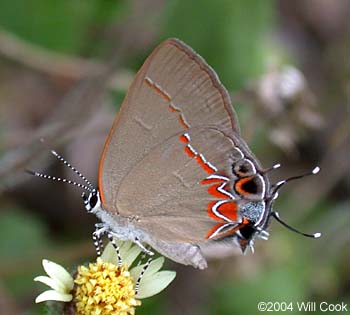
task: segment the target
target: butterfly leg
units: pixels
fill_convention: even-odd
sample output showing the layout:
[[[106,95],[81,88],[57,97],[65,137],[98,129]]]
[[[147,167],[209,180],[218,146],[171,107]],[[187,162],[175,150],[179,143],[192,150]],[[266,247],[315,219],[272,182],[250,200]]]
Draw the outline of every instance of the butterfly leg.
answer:
[[[103,234],[107,231],[107,230],[104,225],[103,223],[96,223],[95,226],[96,230],[103,229],[103,233],[101,234],[98,240],[99,240],[99,245],[101,251],[104,247],[103,241],[102,240],[102,234]]]
[[[254,242],[252,240],[248,243],[250,244],[248,245],[250,249],[252,254],[254,254],[255,250],[254,249]]]
[[[147,254],[143,251],[139,260],[137,264],[137,265],[141,265],[146,258]],[[146,244],[146,248],[148,249],[149,248]]]
[[[121,266],[122,264],[122,260],[120,252],[120,248],[119,247],[116,243],[114,238],[113,233],[112,233],[108,231],[107,234],[107,236],[109,240],[114,248],[116,252],[118,261],[118,266]]]
[[[97,255],[97,256],[101,256],[100,244],[100,240],[96,235],[94,232],[92,235],[93,240],[93,244],[94,244]]]
[[[145,265],[143,267],[139,275],[135,285],[135,293],[137,296],[137,294],[139,290],[140,284],[143,276],[150,265],[153,257],[151,256],[150,256],[147,261]]]
[[[142,250],[145,253],[149,256],[154,256],[154,252],[153,252],[145,247],[142,243],[138,238],[135,238],[134,241],[134,243],[138,245]]]
[[[134,243],[138,245],[142,250],[143,252],[142,257],[140,261],[144,259],[146,255],[149,256],[148,260],[147,261],[143,267],[136,282],[135,287],[135,291],[136,295],[138,293],[140,284],[143,276],[150,265],[154,255],[154,253],[145,246],[142,243],[138,238],[134,238]]]
[[[269,233],[265,230],[259,229],[257,228],[258,233],[257,236],[259,238],[264,240],[268,240],[269,236]]]
[[[101,251],[103,248],[102,237],[107,231],[107,230],[103,224],[99,223],[98,223],[96,224],[95,225],[95,230],[92,235],[94,245],[96,250],[97,256],[101,256]]]

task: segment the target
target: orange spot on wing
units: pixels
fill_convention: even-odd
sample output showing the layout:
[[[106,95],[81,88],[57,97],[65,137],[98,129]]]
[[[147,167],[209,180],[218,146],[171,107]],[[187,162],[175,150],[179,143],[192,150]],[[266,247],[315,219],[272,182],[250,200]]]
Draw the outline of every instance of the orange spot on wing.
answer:
[[[237,213],[237,204],[234,202],[226,202],[217,207],[216,211],[218,212],[227,218],[232,221],[237,221],[238,216]],[[208,207],[207,212],[208,212],[208,216],[215,220],[227,223],[225,220],[218,216],[213,212],[213,208],[218,201],[216,200],[217,201],[212,201],[208,203]]]
[[[202,156],[197,155],[196,158],[196,160],[201,167],[209,174],[212,174],[216,171],[214,170],[210,167],[210,166],[205,163],[201,157]]]
[[[208,178],[210,179],[205,179],[200,182],[203,185],[218,183],[218,182],[221,183],[223,182],[223,180],[218,178]]]
[[[215,171],[214,169],[204,162],[204,161],[201,156],[191,150],[189,146],[187,146],[183,149],[190,158],[196,157],[195,158],[197,162],[203,169],[205,171],[209,174],[213,174]],[[184,135],[180,135],[182,136],[179,136],[180,141],[186,144],[190,143],[189,142],[188,137],[187,139]]]
[[[165,99],[168,101],[171,101],[171,98],[159,87],[151,81],[147,80],[145,80],[146,84],[151,87],[160,95]]]
[[[229,196],[225,195],[227,194],[224,194],[217,190],[220,186],[221,186],[222,182],[221,183],[215,184],[211,186],[207,189],[208,193],[217,198],[222,199],[229,199]]]
[[[247,195],[252,194],[243,189],[243,185],[250,181],[254,179],[253,175],[248,177],[245,177],[240,179],[236,181],[235,186],[235,190],[240,194],[244,196],[245,195]]]
[[[213,206],[215,205],[217,201],[212,201],[208,203],[208,205],[207,212],[209,217],[215,220],[223,222],[225,221],[221,218],[217,217],[213,211],[212,210]]]
[[[224,224],[222,223],[218,223],[220,224],[216,224],[213,228],[209,229],[211,230],[207,233],[206,238],[207,239],[209,239],[216,231],[217,230]]]
[[[243,227],[243,225],[238,225],[240,226],[233,226],[233,228],[225,232],[221,233],[220,233],[216,236],[212,239],[217,239],[226,237],[227,236],[233,235],[236,231]]]
[[[232,221],[236,221],[238,217],[237,212],[237,206],[236,202],[226,202],[222,204],[217,208],[217,210],[218,212]]]
[[[224,190],[229,191],[230,190],[230,186],[228,182],[223,188]]]
[[[179,138],[181,142],[185,143],[185,144],[189,143],[188,137],[187,139],[184,135],[181,135]]]
[[[182,126],[186,129],[188,129],[188,125],[187,124],[184,120],[182,116],[183,115],[179,115],[179,121]]]
[[[185,153],[191,158],[195,157],[195,154],[187,145],[184,149]]]
[[[147,79],[145,79],[146,84],[151,87],[153,87],[153,84]]]
[[[157,86],[150,83],[149,84],[150,86],[154,88],[157,93],[162,96],[165,100],[170,101],[171,101],[171,98],[165,93]]]
[[[169,110],[172,112],[179,112],[179,110],[175,108],[170,104],[169,106]]]
[[[250,223],[249,222],[247,219],[243,219],[243,222],[237,226],[233,226],[231,230],[230,228],[228,231],[221,233],[220,233],[213,238],[211,239],[217,239],[224,238],[224,237],[232,235],[237,231],[242,228],[246,225]],[[206,238],[209,239],[221,226],[225,224],[226,223],[218,223],[220,224],[216,224],[207,234]]]

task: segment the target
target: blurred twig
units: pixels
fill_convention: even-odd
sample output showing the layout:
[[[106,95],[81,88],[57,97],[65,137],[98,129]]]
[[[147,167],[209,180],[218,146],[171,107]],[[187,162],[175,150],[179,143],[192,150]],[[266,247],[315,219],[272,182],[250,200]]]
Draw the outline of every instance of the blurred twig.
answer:
[[[29,42],[23,40],[13,34],[2,29],[0,29],[0,55],[2,55],[25,66],[32,68],[37,71],[42,72],[57,77],[62,77],[68,79],[77,80],[90,75],[95,75],[103,73],[106,69],[105,65],[96,61],[91,61],[78,57],[66,55],[48,50]]]
[[[29,176],[25,176],[24,168],[28,166],[31,161],[40,159],[40,155],[48,150],[39,142],[43,137],[50,146],[58,146],[63,144],[79,131],[86,121],[88,121],[101,103],[105,94],[106,83],[110,75],[106,74],[97,78],[86,79],[81,82],[64,97],[61,103],[42,126],[38,128],[34,135],[30,135],[30,139],[20,147],[4,154],[0,162],[0,192],[5,190],[25,180]]]

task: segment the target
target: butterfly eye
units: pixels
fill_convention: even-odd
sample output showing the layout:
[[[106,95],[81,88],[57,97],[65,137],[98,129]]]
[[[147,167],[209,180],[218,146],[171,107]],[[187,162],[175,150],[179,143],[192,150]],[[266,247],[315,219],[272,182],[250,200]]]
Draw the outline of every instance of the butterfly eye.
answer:
[[[94,208],[96,205],[98,201],[98,198],[96,194],[92,194],[89,201],[91,208]]]

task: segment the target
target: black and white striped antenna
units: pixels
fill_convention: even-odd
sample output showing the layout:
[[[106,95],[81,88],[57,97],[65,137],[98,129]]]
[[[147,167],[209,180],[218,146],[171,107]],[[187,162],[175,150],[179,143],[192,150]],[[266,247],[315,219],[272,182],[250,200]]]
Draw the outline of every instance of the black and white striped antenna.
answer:
[[[92,192],[96,190],[93,188],[91,188],[83,184],[78,183],[74,181],[59,177],[49,175],[41,173],[27,169],[26,171],[27,173],[35,176],[38,177],[54,181],[67,183],[78,187],[90,192]]]
[[[60,155],[55,151],[54,150],[50,150],[51,153],[60,161],[65,165],[68,167],[82,179],[91,189],[92,190],[94,190],[94,188],[93,186],[87,178],[83,175],[73,166],[69,163]]]
[[[320,170],[320,166],[316,166],[313,170],[301,175],[293,176],[286,179],[280,181],[276,183],[271,187],[271,191],[270,196],[274,199],[276,199],[278,194],[278,192],[282,186],[283,186],[288,182],[298,179],[304,178],[304,177],[317,174]]]
[[[26,172],[32,175],[42,178],[54,181],[67,183],[85,190],[89,192],[95,192],[96,190],[95,188],[87,178],[79,171],[65,159],[54,150],[50,149],[49,149],[51,154],[57,158],[62,163],[69,168],[82,179],[85,183],[85,184],[78,183],[78,182],[63,178],[54,176],[27,169]],[[44,143],[44,139],[39,140],[43,143]]]
[[[316,166],[313,170],[307,173],[300,175],[290,177],[284,180],[282,180],[273,185],[271,189],[270,198],[273,200],[277,199],[279,189],[283,186],[288,182],[308,176],[317,174],[320,170],[320,166]],[[318,238],[322,236],[320,232],[310,234],[302,232],[291,226],[281,219],[278,213],[279,212],[272,211],[271,216],[278,222],[288,229],[298,234],[300,234],[306,237],[314,238]]]

